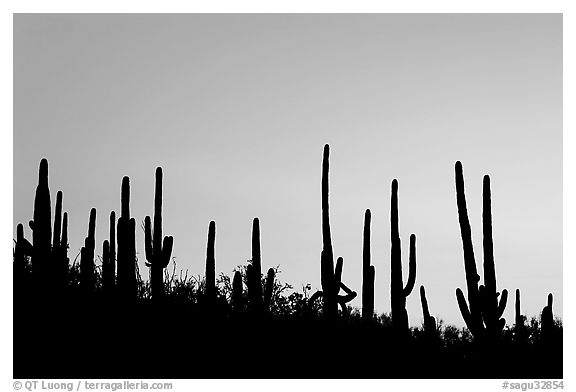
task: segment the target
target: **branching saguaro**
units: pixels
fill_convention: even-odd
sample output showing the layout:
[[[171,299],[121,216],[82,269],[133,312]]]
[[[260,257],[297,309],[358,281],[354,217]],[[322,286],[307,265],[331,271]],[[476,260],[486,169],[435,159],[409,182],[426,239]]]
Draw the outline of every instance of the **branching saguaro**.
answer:
[[[155,175],[155,190],[154,213],[154,226],[152,230],[150,217],[146,215],[145,222],[145,250],[147,263],[145,264],[150,267],[151,285],[152,300],[160,300],[164,295],[164,279],[163,281],[164,270],[170,261],[173,247],[173,236],[162,237],[162,181],[163,175],[161,167],[157,167]]]
[[[125,176],[122,180],[121,193],[121,214],[118,220],[117,227],[117,291],[121,300],[131,302],[136,301],[137,291],[136,268],[136,249],[135,234],[136,226],[135,219],[130,217],[130,211],[129,207],[130,199],[130,184],[129,177]]]
[[[371,217],[371,212],[368,208],[365,212],[363,238],[363,251],[362,296],[362,318],[365,320],[372,320],[374,317],[374,293],[375,269],[374,265],[371,265],[370,233]]]
[[[275,273],[273,268],[269,268],[266,280],[266,289],[263,291],[262,284],[261,254],[260,243],[260,232],[259,219],[254,217],[252,232],[252,263],[248,265],[246,270],[247,278],[247,288],[249,305],[249,309],[255,314],[260,315],[265,311],[269,311],[269,307],[271,300],[273,286],[275,277]]]
[[[323,302],[323,314],[326,319],[333,320],[337,318],[338,312],[338,306],[339,304],[344,312],[347,310],[346,304],[356,297],[357,294],[348,288],[342,281],[343,257],[337,258],[336,268],[334,268],[334,258],[331,237],[329,217],[329,145],[325,144],[323,153],[322,172],[321,188],[322,190],[322,228],[323,248],[321,254],[321,279],[322,291],[318,291],[310,298],[309,303],[313,304],[316,299],[322,298]],[[346,292],[346,295],[338,295],[341,288]]]
[[[484,285],[479,285],[480,278],[477,272],[472,241],[471,229],[468,217],[465,194],[462,164],[458,161],[455,166],[456,180],[456,190],[458,214],[464,253],[464,260],[468,294],[468,303],[466,303],[462,290],[458,287],[456,294],[460,311],[469,330],[477,340],[487,340],[491,342],[498,340],[505,324],[505,319],[501,318],[506,305],[508,293],[506,289],[502,290],[502,295],[498,301],[500,294],[496,288],[496,277],[494,261],[492,231],[491,204],[490,177],[485,175],[483,181],[483,225]]]
[[[395,178],[392,182],[391,207],[391,295],[392,323],[395,330],[400,333],[405,333],[409,331],[408,316],[406,309],[406,298],[412,291],[415,283],[416,275],[416,236],[411,233],[410,240],[409,269],[408,279],[405,286],[403,285],[402,274],[401,247],[401,242],[399,232],[398,205],[398,183]]]

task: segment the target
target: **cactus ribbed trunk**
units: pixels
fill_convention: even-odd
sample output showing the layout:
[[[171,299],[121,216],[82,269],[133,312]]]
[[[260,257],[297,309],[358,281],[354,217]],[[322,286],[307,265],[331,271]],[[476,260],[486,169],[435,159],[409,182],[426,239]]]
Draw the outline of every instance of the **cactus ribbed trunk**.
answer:
[[[122,180],[121,193],[121,214],[118,220],[117,227],[117,287],[119,296],[121,300],[131,302],[135,300],[137,295],[136,266],[136,255],[135,232],[136,226],[134,218],[130,218],[130,210],[129,206],[130,200],[130,184],[129,177],[125,176]]]
[[[85,239],[85,244],[81,250],[80,273],[80,283],[82,291],[85,295],[89,295],[93,293],[95,289],[95,275],[94,262],[95,240],[96,208],[92,208],[90,212],[88,235]]]
[[[262,286],[261,277],[262,276],[261,269],[260,231],[259,222],[259,218],[254,218],[252,232],[252,264],[248,266],[247,271],[248,294],[250,309],[256,313],[260,313],[263,308]]]
[[[375,267],[371,265],[370,242],[371,211],[368,208],[365,212],[363,239],[363,267],[362,298],[362,318],[365,320],[372,320],[374,313],[374,291]]]
[[[42,293],[48,283],[46,274],[49,270],[49,266],[51,253],[51,241],[52,237],[51,220],[51,205],[48,178],[48,161],[42,158],[39,168],[39,177],[34,200],[34,206],[33,221],[29,222],[32,230],[32,239],[33,253],[31,258],[33,275],[35,276],[36,286]]]
[[[206,256],[206,262],[205,285],[206,283],[205,291],[205,295],[207,300],[210,305],[214,305],[216,301],[216,278],[215,255],[215,238],[216,230],[214,221],[211,221],[209,225],[207,245]]]
[[[401,242],[399,234],[398,201],[398,183],[395,178],[392,183],[391,202],[391,286],[391,295],[392,323],[395,330],[402,333],[407,332],[409,327],[408,316],[406,309],[406,298],[412,291],[415,283],[416,273],[416,236],[411,233],[410,240],[409,267],[409,273],[407,282],[405,287],[403,286],[402,273],[401,250]]]
[[[150,217],[146,215],[145,222],[145,249],[147,264],[150,268],[152,299],[156,301],[161,300],[164,296],[164,270],[167,266],[170,260],[173,246],[173,237],[169,236],[163,238],[162,233],[162,183],[163,175],[161,167],[157,167],[155,174],[155,188],[154,211],[154,227],[152,231]]]

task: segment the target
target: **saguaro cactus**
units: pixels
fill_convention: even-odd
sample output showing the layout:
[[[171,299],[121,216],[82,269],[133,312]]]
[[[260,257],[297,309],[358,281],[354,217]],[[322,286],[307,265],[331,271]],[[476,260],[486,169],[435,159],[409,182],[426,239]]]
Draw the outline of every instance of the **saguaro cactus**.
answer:
[[[233,278],[232,287],[232,297],[231,299],[233,312],[237,313],[241,313],[244,309],[243,288],[242,276],[240,271],[236,271]]]
[[[136,227],[134,218],[130,218],[130,211],[129,207],[130,197],[130,186],[129,177],[125,176],[122,180],[121,195],[121,214],[118,220],[117,227],[117,287],[121,299],[125,301],[131,301],[135,300],[137,293],[136,268],[136,254],[135,231]]]
[[[207,243],[206,258],[205,288],[205,296],[207,301],[210,305],[214,305],[216,301],[216,278],[215,255],[215,237],[216,233],[215,222],[211,221],[209,224],[208,237]]]
[[[435,336],[437,331],[436,325],[436,321],[434,317],[430,315],[430,314],[426,297],[424,285],[420,285],[420,296],[423,313],[424,323],[424,330],[427,335],[431,336]]]
[[[33,249],[31,262],[33,275],[37,277],[37,283],[42,286],[46,283],[49,260],[51,255],[51,241],[52,237],[51,220],[51,205],[48,178],[48,161],[44,158],[40,161],[39,172],[39,178],[35,196],[34,205],[33,219],[30,223],[30,227],[33,231],[32,238]]]
[[[371,265],[370,242],[371,211],[368,208],[365,212],[363,239],[363,266],[362,299],[362,318],[365,320],[372,320],[374,313],[374,291],[375,267]]]
[[[461,163],[457,161],[455,166],[456,180],[456,191],[459,221],[464,253],[464,258],[468,295],[468,304],[467,304],[461,289],[456,289],[456,295],[461,313],[468,328],[476,339],[494,341],[499,337],[505,324],[505,319],[501,318],[506,305],[508,293],[506,289],[502,290],[502,295],[498,301],[500,293],[496,291],[496,278],[494,262],[492,231],[490,179],[488,175],[483,176],[483,237],[484,261],[483,265],[484,275],[484,285],[478,286],[480,278],[477,272],[472,241],[471,229],[468,217],[465,195],[463,172]]]
[[[269,310],[269,306],[271,301],[272,290],[266,290],[263,294],[262,283],[261,261],[260,238],[260,232],[259,221],[258,217],[253,219],[252,238],[252,263],[248,265],[246,270],[249,307],[252,312],[259,314],[265,310]],[[274,269],[270,268],[268,271],[266,286],[271,285],[272,288],[275,276]]]
[[[321,253],[321,279],[322,291],[318,291],[310,298],[309,303],[312,304],[316,299],[321,297],[323,300],[323,314],[326,319],[336,319],[338,312],[338,304],[342,307],[343,311],[346,311],[346,304],[356,297],[356,293],[349,289],[341,280],[343,261],[341,257],[337,259],[336,268],[334,268],[334,258],[331,237],[329,217],[329,145],[325,144],[323,153],[322,174],[321,186],[322,192],[322,227],[323,249]],[[341,288],[346,292],[346,295],[338,295]]]
[[[32,245],[24,236],[23,224],[17,224],[17,236],[14,249],[14,271],[15,285],[22,284],[22,280],[23,280],[26,273],[26,268],[27,262],[26,258],[32,254]]]
[[[68,246],[67,239],[67,212],[62,217],[62,204],[63,196],[61,191],[58,191],[57,194],[55,211],[52,247],[52,265],[50,269],[50,275],[55,287],[59,290],[62,290],[66,284],[67,272],[68,272],[69,260],[67,256],[67,250]]]
[[[152,298],[156,300],[164,297],[164,291],[163,272],[170,260],[173,246],[173,236],[162,237],[162,168],[158,167],[155,174],[156,178],[155,189],[154,227],[152,231],[150,217],[146,215],[145,222],[145,249],[147,262],[146,265],[150,268],[151,282]]]
[[[95,288],[94,252],[95,250],[95,236],[96,214],[96,209],[92,208],[90,212],[88,235],[85,239],[85,245],[81,249],[80,274],[80,283],[83,293],[88,294],[92,293]]]
[[[552,308],[553,302],[553,297],[552,293],[549,293],[547,299],[547,305],[543,308],[541,316],[541,328],[542,340],[546,342],[550,340],[553,334],[554,324],[553,312]]]
[[[116,239],[115,230],[116,224],[115,213],[113,210],[110,214],[110,240],[105,240],[103,243],[103,251],[102,274],[102,288],[105,293],[111,293],[114,291],[115,283],[115,271],[116,245],[115,247]]]
[[[401,246],[401,242],[399,234],[398,203],[398,183],[395,178],[392,182],[391,209],[391,295],[392,323],[395,330],[404,332],[408,330],[409,326],[408,321],[408,315],[406,309],[406,298],[412,291],[415,283],[416,275],[416,236],[411,233],[410,240],[409,269],[408,279],[405,286],[403,286],[402,275]]]
[[[525,343],[527,339],[527,331],[525,323],[526,317],[521,314],[520,291],[519,289],[516,289],[515,294],[515,317],[514,336],[516,343]]]

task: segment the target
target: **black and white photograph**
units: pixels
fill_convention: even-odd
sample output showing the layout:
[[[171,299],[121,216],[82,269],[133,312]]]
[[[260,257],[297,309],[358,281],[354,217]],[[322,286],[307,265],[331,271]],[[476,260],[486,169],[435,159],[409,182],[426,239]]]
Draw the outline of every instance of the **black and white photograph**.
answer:
[[[563,13],[13,13],[12,232],[13,379],[503,379],[538,380],[552,389],[563,387],[564,244],[563,160]]]

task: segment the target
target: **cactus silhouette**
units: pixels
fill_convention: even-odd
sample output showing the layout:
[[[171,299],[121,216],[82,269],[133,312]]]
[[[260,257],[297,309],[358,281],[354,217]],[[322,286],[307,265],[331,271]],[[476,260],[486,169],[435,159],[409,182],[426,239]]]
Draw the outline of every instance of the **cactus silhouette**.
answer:
[[[514,340],[518,343],[525,343],[528,337],[527,330],[525,323],[526,317],[521,314],[521,309],[520,290],[516,288],[515,295],[515,317],[514,336]]]
[[[62,216],[62,204],[63,196],[61,191],[57,191],[57,195],[54,220],[54,226],[52,246],[52,264],[50,267],[50,278],[56,290],[60,291],[64,289],[66,282],[69,264],[69,260],[67,254],[68,245],[67,240],[68,235],[67,230],[67,225],[68,221],[66,212]]]
[[[409,269],[408,279],[405,286],[403,286],[402,275],[401,248],[401,242],[399,234],[398,203],[398,183],[395,178],[392,182],[391,207],[391,296],[392,322],[394,329],[398,332],[404,333],[408,331],[409,326],[408,321],[408,315],[406,309],[406,298],[412,291],[415,283],[416,273],[416,236],[411,233],[410,240]]]
[[[115,230],[116,226],[115,212],[113,210],[110,214],[110,240],[104,240],[103,245],[102,277],[102,288],[105,293],[112,294],[115,287],[115,268],[116,248],[115,244],[116,240]]]
[[[26,273],[27,257],[31,256],[32,252],[32,245],[24,236],[23,224],[17,224],[17,236],[14,249],[14,269],[15,287],[21,288],[22,282]]]
[[[483,223],[484,285],[478,286],[480,278],[477,272],[472,241],[471,227],[469,222],[466,204],[462,164],[458,161],[455,166],[457,203],[459,220],[464,253],[464,258],[468,295],[468,305],[465,299],[462,290],[458,287],[456,294],[460,311],[468,328],[476,339],[494,341],[498,339],[505,324],[505,319],[501,318],[506,305],[508,293],[506,289],[502,290],[502,295],[498,301],[499,294],[496,290],[496,278],[494,262],[492,231],[490,178],[487,174],[483,178]]]
[[[34,204],[33,220],[29,222],[32,230],[32,244],[33,248],[31,261],[32,265],[32,271],[36,278],[35,278],[38,288],[42,291],[47,284],[51,249],[52,232],[51,225],[51,205],[48,178],[48,163],[47,159],[43,158],[40,163],[39,170],[39,177],[35,195]]]
[[[259,218],[253,218],[252,239],[252,262],[248,265],[246,270],[249,308],[254,314],[260,314],[265,310],[269,310],[269,306],[271,301],[272,289],[268,289],[268,284],[273,288],[274,276],[274,271],[271,267],[268,271],[266,283],[267,289],[263,292],[262,284],[261,260],[260,237]]]
[[[266,284],[264,294],[264,307],[267,311],[268,310],[270,309],[273,293],[275,274],[275,272],[273,268],[269,268],[268,272],[267,273]]]
[[[343,258],[339,257],[336,264],[336,268],[334,268],[334,259],[331,236],[329,217],[329,145],[325,144],[323,152],[322,173],[321,187],[322,193],[322,227],[323,249],[321,253],[321,279],[322,291],[318,291],[310,298],[309,303],[311,304],[317,299],[321,297],[323,301],[323,314],[326,319],[336,319],[338,312],[338,306],[339,304],[346,313],[346,304],[356,297],[356,293],[348,288],[341,280],[343,264]],[[346,295],[338,295],[341,288],[346,292]]]
[[[363,250],[362,299],[362,318],[365,320],[372,320],[374,315],[374,292],[375,268],[372,264],[371,266],[370,241],[371,212],[368,208],[365,212],[364,222],[363,243]]]
[[[216,301],[216,278],[215,255],[215,235],[216,230],[214,221],[209,222],[208,238],[207,242],[206,259],[205,288],[205,294],[206,300],[209,305],[213,306]]]
[[[233,312],[237,314],[241,313],[244,309],[243,287],[242,276],[240,271],[236,271],[233,278],[232,289],[232,295],[231,299]]]
[[[96,208],[92,208],[90,212],[88,235],[85,239],[85,245],[81,249],[80,272],[80,283],[83,294],[90,295],[95,289],[95,275],[94,262],[95,240]]]
[[[145,222],[145,250],[147,263],[146,264],[150,269],[152,298],[159,301],[164,295],[164,289],[163,272],[170,260],[173,246],[173,236],[162,237],[162,178],[163,176],[161,167],[157,167],[155,176],[154,226],[152,230],[150,217],[146,215]]]
[[[542,340],[546,342],[550,342],[552,335],[553,337],[554,323],[553,312],[552,308],[553,302],[553,297],[552,293],[549,293],[547,299],[547,305],[543,309],[541,315],[541,328]]]
[[[135,232],[136,228],[135,219],[130,217],[130,211],[129,207],[130,199],[130,186],[129,177],[125,176],[122,180],[121,193],[121,213],[117,223],[117,288],[121,301],[135,301],[137,294],[136,267],[136,253]]]
[[[422,284],[420,287],[420,296],[423,314],[424,324],[424,330],[426,335],[433,336],[437,333],[436,321],[434,317],[430,315],[427,301],[425,292],[425,288]]]

